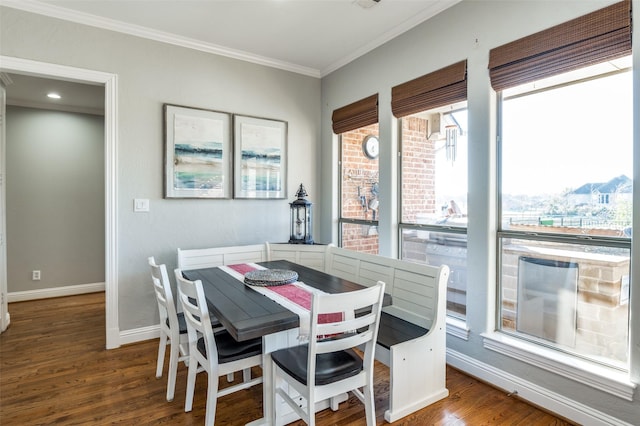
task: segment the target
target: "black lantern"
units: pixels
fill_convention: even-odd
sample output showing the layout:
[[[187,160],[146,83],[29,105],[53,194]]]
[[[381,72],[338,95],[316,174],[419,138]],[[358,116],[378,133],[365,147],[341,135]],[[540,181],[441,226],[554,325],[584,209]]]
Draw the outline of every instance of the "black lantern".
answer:
[[[291,230],[289,243],[296,244],[314,244],[311,234],[312,224],[312,203],[305,199],[307,194],[302,182],[296,194],[297,199],[290,203],[291,221]]]

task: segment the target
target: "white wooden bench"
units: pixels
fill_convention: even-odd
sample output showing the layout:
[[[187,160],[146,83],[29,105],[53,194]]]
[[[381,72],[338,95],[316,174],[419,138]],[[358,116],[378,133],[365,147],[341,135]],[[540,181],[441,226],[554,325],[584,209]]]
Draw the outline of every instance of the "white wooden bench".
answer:
[[[389,409],[385,413],[385,421],[393,422],[449,395],[446,386],[446,287],[449,271],[447,266],[436,267],[352,251],[332,246],[327,252],[325,272],[368,286],[379,280],[386,282],[386,292],[392,296],[392,304],[383,308],[376,350],[376,359],[390,367]]]
[[[212,267],[224,265],[243,263],[254,263],[268,260],[268,256],[265,244],[256,244],[254,245],[209,248],[199,249],[177,249],[177,259],[178,267],[183,270],[188,270]]]
[[[312,245],[277,243],[267,243],[254,245],[188,250],[178,249],[178,266],[184,270],[231,264],[272,260],[286,260],[319,270],[369,287],[379,280],[386,283],[386,293],[391,294],[392,304],[383,308],[377,342],[376,359],[390,367],[389,408],[385,413],[386,421],[393,422],[448,396],[449,392],[446,388],[446,288],[449,271],[447,266],[432,266],[348,250],[331,245]]]
[[[266,245],[268,260],[286,260],[292,262],[318,270],[325,272],[326,253],[331,246],[325,245],[313,245],[299,244],[277,243],[271,243],[267,242]]]

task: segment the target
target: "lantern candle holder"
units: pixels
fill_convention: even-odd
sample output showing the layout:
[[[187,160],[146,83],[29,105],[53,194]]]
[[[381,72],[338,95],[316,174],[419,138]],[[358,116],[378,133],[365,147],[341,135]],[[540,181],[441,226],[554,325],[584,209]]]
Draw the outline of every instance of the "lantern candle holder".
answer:
[[[296,195],[297,199],[290,203],[291,230],[289,244],[314,244],[311,232],[312,228],[312,203],[306,199],[308,195],[302,183],[301,183]]]

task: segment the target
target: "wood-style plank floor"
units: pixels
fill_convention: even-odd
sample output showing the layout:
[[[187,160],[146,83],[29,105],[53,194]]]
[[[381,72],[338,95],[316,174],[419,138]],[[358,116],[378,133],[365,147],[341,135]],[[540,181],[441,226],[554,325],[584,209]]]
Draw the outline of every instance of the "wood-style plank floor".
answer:
[[[193,412],[183,412],[187,368],[179,366],[175,399],[170,403],[165,400],[166,375],[161,379],[155,378],[158,339],[124,346],[113,350],[105,350],[105,317],[104,292],[84,295],[9,304],[12,325],[0,336],[0,424],[4,426],[49,425],[200,425],[204,423],[206,391],[206,377],[198,377]],[[447,367],[447,386],[450,396],[393,424],[396,425],[571,425],[565,421],[451,368]],[[219,399],[216,420],[216,425],[242,425],[261,416],[261,387],[257,386]],[[336,413],[326,410],[316,415],[318,425],[364,425],[364,407],[353,395]],[[383,364],[376,364],[376,409],[378,426],[385,424],[383,414],[387,407],[388,385],[388,370]],[[226,386],[226,379],[221,381],[221,386]]]

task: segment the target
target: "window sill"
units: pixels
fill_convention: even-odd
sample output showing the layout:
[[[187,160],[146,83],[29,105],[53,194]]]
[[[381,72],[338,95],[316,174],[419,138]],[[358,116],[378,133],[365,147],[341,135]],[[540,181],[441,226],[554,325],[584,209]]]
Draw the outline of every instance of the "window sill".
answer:
[[[446,330],[447,334],[457,337],[466,341],[469,339],[470,330],[467,326],[466,322],[462,320],[455,318],[447,316],[446,319]]]
[[[482,333],[485,348],[511,357],[551,372],[616,396],[632,402],[636,385],[630,381],[628,373],[555,351],[496,332],[497,333]]]

